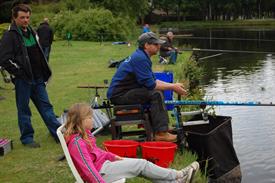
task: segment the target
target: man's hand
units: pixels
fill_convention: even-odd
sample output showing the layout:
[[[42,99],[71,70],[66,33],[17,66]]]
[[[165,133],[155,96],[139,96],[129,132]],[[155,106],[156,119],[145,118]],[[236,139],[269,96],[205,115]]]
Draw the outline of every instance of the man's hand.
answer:
[[[180,95],[184,95],[183,96],[187,95],[187,92],[184,88],[184,87],[182,83],[174,83],[173,86],[173,91]]]

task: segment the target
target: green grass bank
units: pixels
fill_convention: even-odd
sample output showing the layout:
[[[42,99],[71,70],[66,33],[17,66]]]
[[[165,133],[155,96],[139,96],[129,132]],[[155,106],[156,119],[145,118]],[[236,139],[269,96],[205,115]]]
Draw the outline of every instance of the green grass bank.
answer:
[[[163,22],[158,25],[157,26],[157,27],[162,28],[169,28],[169,27],[182,29],[193,28],[217,28],[236,27],[265,27],[274,28],[275,26],[275,19],[252,19],[248,20],[242,20],[222,21],[189,21],[169,22]]]
[[[32,118],[32,123],[35,130],[35,140],[41,144],[41,148],[35,149],[30,149],[25,147],[21,144],[19,139],[20,135],[17,123],[17,113],[16,111],[14,85],[10,84],[5,84],[0,76],[0,86],[5,89],[0,89],[0,96],[5,96],[5,100],[0,101],[0,137],[6,137],[13,140],[14,148],[10,153],[3,157],[0,157],[0,182],[7,183],[14,183],[41,182],[54,183],[73,182],[75,181],[66,161],[57,162],[57,158],[63,153],[61,147],[51,137],[47,129],[33,104],[31,102]],[[94,90],[76,88],[80,85],[103,84],[103,80],[108,79],[110,81],[116,69],[114,68],[108,68],[108,62],[111,58],[116,60],[126,57],[137,48],[133,45],[129,47],[125,45],[113,45],[109,42],[100,43],[94,42],[73,41],[70,48],[65,41],[56,41],[53,45],[50,60],[50,65],[54,74],[47,87],[48,93],[57,115],[60,115],[64,110],[74,103],[81,102],[90,102],[94,94]],[[186,52],[180,56],[178,65],[157,65],[157,56],[153,56],[153,61],[154,71],[161,71],[166,70],[175,71],[177,79],[177,74],[176,69],[180,70],[181,62],[185,62],[189,57],[191,53]],[[183,155],[177,154],[172,167],[180,169],[193,161],[196,157],[190,153],[185,151]],[[126,183],[150,182],[141,178],[128,179]],[[110,135],[101,136],[96,139],[100,147],[105,139],[111,139]],[[196,177],[196,183],[206,182],[205,177],[200,174]],[[101,90],[101,96],[105,99],[106,90]]]

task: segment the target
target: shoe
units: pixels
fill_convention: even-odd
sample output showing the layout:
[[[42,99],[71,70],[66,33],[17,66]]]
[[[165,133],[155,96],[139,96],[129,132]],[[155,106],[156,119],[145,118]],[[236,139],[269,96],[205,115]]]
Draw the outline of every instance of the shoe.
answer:
[[[179,171],[182,173],[182,177],[179,177],[178,180],[179,183],[192,183],[194,177],[196,173],[199,169],[199,163],[196,161],[195,161],[183,169]]]
[[[162,64],[168,64],[168,60],[163,57],[160,56],[160,58],[159,63]]]
[[[159,62],[161,65],[163,61],[163,57],[160,56]]]
[[[57,159],[57,161],[62,161],[66,159],[65,155],[64,154],[60,155]]]
[[[177,140],[177,135],[172,134],[168,132],[159,132],[155,134],[155,141],[163,141],[172,142],[176,142]]]
[[[33,142],[26,144],[22,144],[25,146],[31,148],[40,148],[40,144],[34,141]]]

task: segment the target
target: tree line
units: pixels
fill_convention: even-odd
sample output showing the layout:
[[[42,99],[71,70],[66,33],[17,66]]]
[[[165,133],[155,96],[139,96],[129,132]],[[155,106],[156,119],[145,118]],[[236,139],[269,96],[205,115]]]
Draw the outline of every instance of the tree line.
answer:
[[[153,14],[155,9],[160,11],[161,16],[172,16],[177,17],[177,20],[224,20],[247,19],[252,19],[275,18],[275,0],[134,0],[136,1],[130,0],[9,0],[0,0],[0,22],[4,22],[10,20],[10,9],[13,3],[18,2],[42,4],[53,3],[61,3],[68,9],[73,11],[82,8],[90,8],[101,7],[110,10],[115,15],[121,15],[134,18],[140,22],[148,15]]]
[[[80,8],[86,8],[101,7],[110,10],[115,15],[121,15],[141,20],[147,15],[152,13],[156,9],[162,12],[162,16],[174,16],[178,17],[178,20],[224,20],[247,19],[252,19],[256,18],[260,19],[265,18],[275,18],[275,0],[133,0],[63,0],[5,0],[0,0],[0,22],[6,21],[10,19],[10,12],[9,8],[13,2],[35,3],[39,4],[56,3],[63,3],[67,9],[74,11]]]
[[[204,20],[224,20],[247,19],[252,19],[256,18],[260,19],[265,18],[275,18],[275,0],[152,0],[152,9],[160,9],[164,11],[168,15],[175,15],[178,17],[183,17],[183,19]]]
[[[74,40],[101,41],[124,40],[129,40],[139,34],[141,29],[137,29],[137,25],[136,23],[138,18],[145,16],[149,8],[148,0],[134,0],[136,1],[128,0],[58,0],[18,0],[6,1],[0,0],[0,23],[11,22],[11,10],[14,5],[20,3],[30,4],[32,11],[31,24],[35,29],[40,24],[44,17],[48,17],[50,21],[50,25],[54,28],[56,38],[64,39],[67,32],[72,33]]]
[[[138,19],[144,17],[149,11],[149,1],[147,0],[90,0],[0,0],[0,22],[9,22],[11,17],[10,16],[10,11],[13,5],[17,3],[23,3],[35,5],[45,5],[54,4],[56,5],[51,7],[54,9],[55,13],[59,13],[60,11],[64,11],[68,10],[70,11],[77,12],[84,9],[85,10],[90,9],[101,8],[106,9],[112,12],[116,16],[124,16],[128,18]],[[53,10],[48,10],[51,11]]]

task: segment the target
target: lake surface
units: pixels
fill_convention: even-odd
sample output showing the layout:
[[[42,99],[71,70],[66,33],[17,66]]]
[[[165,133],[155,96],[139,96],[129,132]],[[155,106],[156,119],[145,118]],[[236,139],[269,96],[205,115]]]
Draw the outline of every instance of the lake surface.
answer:
[[[275,105],[275,54],[244,54],[228,53],[217,57],[201,60],[200,63],[204,70],[204,76],[202,84],[206,92],[205,99],[227,101],[239,101],[243,102],[250,101],[258,101],[264,103],[268,103],[273,102]],[[242,183],[268,183],[275,182],[275,107],[226,106],[216,106],[215,112],[219,115],[232,116],[233,136],[234,146],[241,164],[242,174],[243,176]],[[193,37],[180,38],[175,40],[177,45],[188,45],[192,47],[212,49],[239,50],[249,50],[258,51],[275,52],[275,29],[265,28],[222,28],[217,29],[208,29],[184,30],[178,33],[193,34]],[[197,55],[201,57],[218,54],[214,52],[209,53],[202,52]]]

